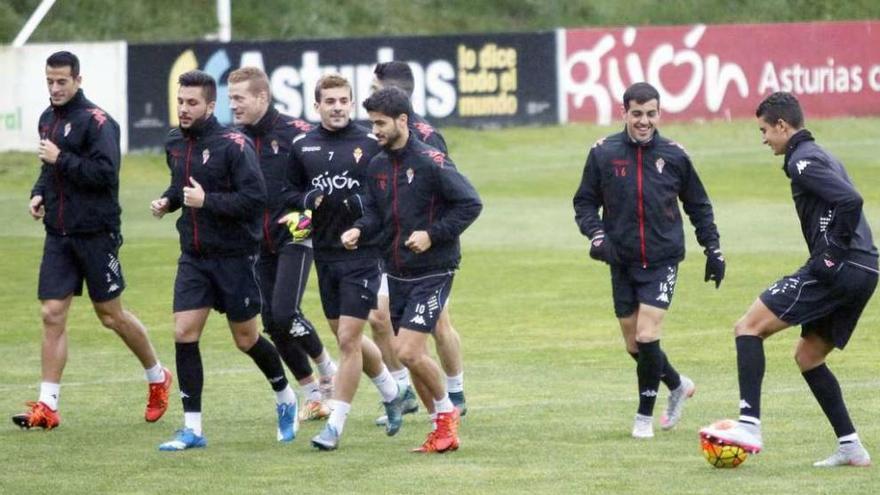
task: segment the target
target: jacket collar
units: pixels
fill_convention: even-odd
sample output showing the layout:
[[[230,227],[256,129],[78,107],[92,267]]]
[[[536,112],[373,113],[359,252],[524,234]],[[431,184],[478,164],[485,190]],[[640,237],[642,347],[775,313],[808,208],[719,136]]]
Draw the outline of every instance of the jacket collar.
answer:
[[[802,143],[815,140],[811,133],[806,129],[801,129],[789,138],[786,148],[784,160],[782,167],[787,176],[789,176],[787,165],[795,149]]]
[[[329,130],[320,123],[318,123],[317,128],[320,135],[325,137],[329,137],[345,135],[353,129],[354,129],[356,125],[353,120],[349,120],[349,123],[344,127],[340,129],[336,130]]]
[[[646,142],[641,142],[637,141],[631,137],[627,131],[626,127],[625,125],[622,134],[625,141],[629,146],[648,148],[653,147],[655,143],[659,140],[660,135],[658,130],[655,127],[652,137]]]
[[[270,105],[266,112],[260,120],[253,124],[244,126],[247,133],[252,135],[261,136],[268,134],[272,129],[279,114],[278,110],[271,105]]]
[[[64,105],[58,106],[51,105],[51,100],[50,104],[55,112],[66,113],[73,109],[74,109],[86,106],[88,102],[85,97],[82,89],[78,89],[75,95],[67,102]]]
[[[389,157],[399,159],[406,155],[409,151],[414,145],[414,143],[418,141],[413,132],[410,128],[409,132],[409,136],[404,146],[398,149],[394,150],[388,148],[384,148],[389,156]]]
[[[182,134],[189,139],[199,139],[211,133],[215,130],[220,127],[220,125],[217,119],[214,115],[212,115],[204,120],[200,121],[189,128],[186,129],[180,128]]]

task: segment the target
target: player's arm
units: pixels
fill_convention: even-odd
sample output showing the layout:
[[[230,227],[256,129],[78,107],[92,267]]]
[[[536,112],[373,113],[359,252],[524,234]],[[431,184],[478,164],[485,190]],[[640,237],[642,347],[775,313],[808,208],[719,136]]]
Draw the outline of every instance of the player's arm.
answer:
[[[481,212],[483,206],[478,193],[466,177],[458,171],[454,164],[449,161],[447,156],[442,167],[432,166],[441,198],[450,206],[442,218],[432,224],[427,231],[433,245],[452,241],[463,233],[466,228],[474,222]]]
[[[837,248],[844,250],[849,249],[849,244],[858,225],[862,214],[863,198],[849,181],[842,174],[838,174],[822,159],[814,157],[794,159],[787,165],[792,182],[800,185],[833,206],[834,210],[833,219],[826,230],[828,243]]]
[[[165,213],[177,211],[183,206],[183,194],[181,185],[185,179],[181,176],[185,173],[182,167],[176,166],[175,160],[170,151],[170,147],[166,146],[166,163],[170,172],[170,182],[168,188],[164,191],[160,197],[167,199],[167,203]]]
[[[714,214],[711,202],[699,177],[688,156],[683,154],[684,163],[682,181],[682,188],[679,194],[684,209],[695,229],[696,236],[699,243],[704,249],[706,260],[704,275],[704,282],[714,281],[716,290],[719,287],[726,274],[726,261],[720,248],[720,236],[714,220]]]
[[[119,144],[119,129],[112,121],[107,120],[102,123],[93,118],[89,122],[87,133],[87,148],[82,156],[66,150],[62,151],[58,155],[54,165],[65,178],[83,187],[97,189],[113,186],[118,182],[118,178],[121,156]]]
[[[683,155],[684,165],[682,169],[682,185],[679,195],[684,210],[695,230],[696,237],[700,245],[707,249],[715,249],[720,248],[720,237],[714,219],[713,207],[706,191],[696,171],[687,155]]]
[[[264,180],[252,145],[248,144],[240,147],[236,145],[228,145],[226,152],[228,164],[227,168],[231,181],[231,192],[205,192],[203,208],[215,214],[233,218],[246,219],[252,218],[257,212],[264,208],[267,200],[267,192]]]
[[[45,214],[43,202],[48,179],[48,172],[49,165],[42,164],[40,173],[30,193],[29,210],[30,215],[36,220],[41,219]]]
[[[598,212],[603,205],[603,197],[601,189],[601,174],[598,153],[595,146],[589,152],[584,168],[580,184],[573,198],[573,204],[575,212],[575,220],[581,233],[590,238],[603,230],[603,223]]]
[[[295,145],[289,153],[285,172],[286,178],[286,184],[281,194],[282,194],[284,204],[287,209],[298,210],[315,209],[323,198],[323,194],[321,190],[317,188],[310,188],[307,174],[305,166],[300,157]]]

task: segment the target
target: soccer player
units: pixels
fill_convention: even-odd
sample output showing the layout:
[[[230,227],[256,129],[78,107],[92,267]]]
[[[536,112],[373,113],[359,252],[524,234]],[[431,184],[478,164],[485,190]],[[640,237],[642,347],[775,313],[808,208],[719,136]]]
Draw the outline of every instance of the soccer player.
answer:
[[[145,368],[149,389],[145,418],[149,422],[156,422],[167,410],[172,375],[159,361],[143,324],[122,306],[121,297],[125,284],[118,255],[122,242],[118,194],[121,159],[119,126],[113,118],[86,98],[82,90],[79,59],[75,54],[61,50],[47,57],[45,71],[51,104],[39,118],[41,172],[31,192],[29,211],[34,220],[43,220],[46,234],[39,276],[38,296],[41,302],[43,333],[41,360],[42,376],[38,401],[28,403],[29,410],[11,418],[20,427],[52,429],[60,425],[59,404],[60,384],[68,353],[67,316],[74,296],[81,295],[85,279],[95,313],[102,324],[117,334]]]
[[[375,241],[367,240],[356,250],[346,250],[339,237],[362,213],[358,194],[364,190],[367,164],[378,151],[377,141],[366,130],[350,121],[353,106],[351,84],[339,74],[328,74],[319,79],[315,88],[315,108],[321,119],[320,125],[295,139],[290,157],[291,190],[285,199],[287,208],[313,211],[313,247],[323,311],[336,338],[341,354],[333,398],[329,402],[331,412],[324,429],[312,439],[313,446],[321,450],[337,449],[363,369],[379,390],[388,418],[385,433],[390,436],[398,432],[402,423],[403,391],[382,361],[381,353],[374,343],[363,335],[363,327],[371,310],[376,307],[376,294],[380,284],[379,251]]]
[[[437,354],[446,376],[447,388],[451,399],[463,417],[467,412],[464,391],[464,382],[460,336],[452,325],[447,302],[438,320],[434,334],[434,338]],[[389,305],[387,287],[387,278],[383,276],[383,284],[379,294],[378,309],[371,314],[370,321],[373,331],[374,339],[383,351],[383,356],[392,372],[405,387],[409,385],[408,373],[405,367],[401,366],[398,359],[381,343],[386,342],[390,350],[391,328],[388,319]],[[414,78],[411,68],[406,62],[392,61],[378,64],[374,69],[373,92],[386,87],[395,87],[402,90],[411,98],[414,88]],[[408,118],[409,132],[422,142],[448,155],[447,145],[442,135],[425,119],[413,111]],[[413,397],[412,404],[408,403],[404,413],[417,411],[417,404]],[[433,402],[426,401],[429,414],[433,414]],[[423,389],[420,394],[423,401],[429,397]],[[383,423],[381,417],[376,423]]]
[[[312,263],[312,241],[309,237],[298,242],[294,240],[287,226],[283,192],[288,186],[287,159],[294,137],[312,128],[307,122],[279,113],[271,104],[272,100],[268,78],[264,71],[255,67],[243,67],[229,73],[229,100],[235,122],[253,142],[266,185],[268,200],[262,219],[262,236],[260,257],[257,264],[262,302],[262,320],[265,331],[269,334],[279,353],[299,383],[306,401],[300,412],[301,419],[311,420],[327,418],[329,410],[322,400],[321,384],[331,388],[336,366],[325,349],[315,328],[302,312],[300,306]],[[314,378],[308,357],[315,360],[321,379],[320,383]]]
[[[247,137],[221,125],[213,115],[216,99],[216,81],[209,75],[196,69],[180,75],[177,102],[179,127],[171,131],[166,141],[166,160],[171,173],[171,183],[162,196],[151,203],[152,214],[158,218],[181,208],[177,224],[181,250],[175,282],[173,303],[177,368],[184,413],[184,428],[177,431],[175,438],[160,445],[159,450],[172,451],[206,447],[202,427],[201,401],[203,384],[203,370],[199,347],[199,340],[212,307],[225,314],[236,346],[251,357],[265,376],[275,393],[278,424],[277,440],[290,443],[295,437],[298,425],[296,395],[289,385],[278,352],[272,344],[260,335],[256,317],[260,313],[261,299],[255,270],[260,242],[260,223],[266,200],[266,188],[253,147]]]
[[[370,163],[366,207],[363,215],[341,238],[347,249],[357,249],[362,236],[369,239],[381,231],[388,279],[391,321],[397,335],[398,356],[419,384],[426,388],[432,403],[424,405],[435,412],[434,428],[416,452],[444,452],[457,449],[460,443],[457,434],[460,413],[449,398],[440,368],[427,352],[427,338],[434,330],[451,291],[453,277],[461,258],[459,237],[481,212],[482,204],[476,190],[443,153],[423,143],[409,133],[408,119],[412,112],[408,95],[397,88],[390,87],[376,92],[363,103],[373,125],[373,132],[383,149]]]
[[[687,153],[680,145],[660,135],[657,129],[660,117],[660,95],[654,87],[646,83],[635,83],[623,95],[624,131],[599,140],[589,152],[580,185],[573,199],[575,219],[582,234],[590,238],[590,257],[610,264],[614,308],[628,351],[637,362],[639,404],[632,432],[634,438],[653,438],[653,411],[661,380],[669,389],[668,404],[659,424],[664,430],[672,428],[680,421],[686,399],[693,395],[695,386],[692,380],[676,371],[660,346],[662,321],[671,303],[678,273],[678,264],[685,256],[685,245],[679,199],[696,230],[696,237],[706,256],[705,281],[713,280],[717,289],[724,277],[725,262],[721,251],[711,203]]]
[[[813,464],[819,468],[845,465],[870,466],[870,456],[863,446],[848,413],[838,381],[825,363],[826,356],[835,348],[843,349],[854,331],[860,315],[875,290],[878,279],[878,251],[873,242],[871,230],[863,212],[863,201],[842,164],[816,142],[804,125],[803,111],[795,95],[778,91],[766,97],[757,108],[756,115],[763,142],[777,155],[784,155],[783,170],[791,182],[792,196],[810,256],[806,263],[795,272],[778,280],[761,294],[735,326],[740,403],[740,420],[733,429],[704,428],[700,434],[733,443],[753,452],[759,452],[763,446],[760,427],[761,389],[765,367],[763,340],[791,326],[801,325],[801,335],[796,347],[795,358],[802,375],[832,426],[839,443],[837,451],[829,457]]]

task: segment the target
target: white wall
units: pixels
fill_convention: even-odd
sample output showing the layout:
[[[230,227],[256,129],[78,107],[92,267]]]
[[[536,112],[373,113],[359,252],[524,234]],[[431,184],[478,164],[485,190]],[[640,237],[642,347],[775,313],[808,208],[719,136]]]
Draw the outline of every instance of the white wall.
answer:
[[[123,42],[105,42],[101,43],[73,43],[31,44],[17,48],[6,45],[0,46],[0,151],[36,151],[38,142],[38,118],[49,104],[48,93],[45,81],[45,59],[55,51],[67,50],[77,55],[81,65],[82,87],[87,97],[110,114],[120,124],[122,152],[126,152],[128,148],[127,111],[127,44]]]

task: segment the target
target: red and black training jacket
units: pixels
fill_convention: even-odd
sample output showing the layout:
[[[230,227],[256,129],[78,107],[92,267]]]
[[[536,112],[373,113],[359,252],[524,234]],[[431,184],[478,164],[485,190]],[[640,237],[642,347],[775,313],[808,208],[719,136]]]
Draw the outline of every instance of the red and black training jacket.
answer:
[[[176,224],[180,237],[181,250],[191,255],[208,258],[257,254],[262,232],[262,215],[266,202],[266,189],[252,143],[244,134],[223,126],[213,117],[187,130],[176,128],[169,133],[165,146],[167,164],[171,172],[171,183],[162,196],[169,199],[169,212],[182,208],[182,212]],[[205,202],[202,208],[191,208],[183,205],[183,188],[191,185],[190,176],[205,189]]]
[[[59,235],[72,235],[119,231],[121,210],[118,199],[120,160],[120,131],[117,122],[101,109],[84,97],[80,89],[73,98],[63,106],[51,106],[42,113],[39,120],[40,139],[48,139],[59,147],[60,153],[54,165],[43,162],[40,174],[31,192],[31,196],[42,196],[45,209],[44,223],[47,233]]]
[[[710,200],[688,155],[680,145],[655,133],[648,143],[635,142],[625,131],[609,136],[595,143],[588,154],[580,185],[573,199],[576,222],[582,234],[590,238],[601,229],[615,246],[617,257],[622,264],[647,268],[676,263],[685,258],[685,244],[679,200],[694,227],[699,244],[705,248],[719,248],[719,237]]]

